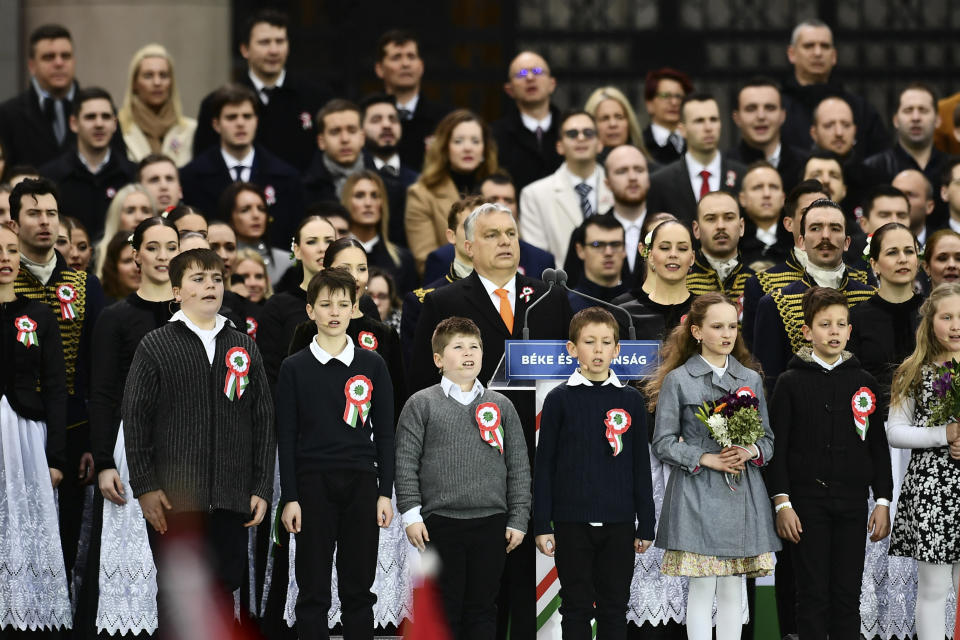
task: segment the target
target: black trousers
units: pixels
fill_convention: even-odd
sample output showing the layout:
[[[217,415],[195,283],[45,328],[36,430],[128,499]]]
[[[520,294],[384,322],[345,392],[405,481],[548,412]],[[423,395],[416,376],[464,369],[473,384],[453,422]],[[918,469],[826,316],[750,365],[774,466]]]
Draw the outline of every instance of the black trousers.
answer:
[[[625,639],[627,634],[626,614],[634,565],[634,549],[635,529],[633,523],[616,523],[595,527],[585,523],[569,523],[555,522],[556,555],[555,559],[560,585],[562,632],[564,640],[590,640],[592,635],[591,619],[597,620],[597,636],[599,640]]]
[[[158,624],[157,637],[162,640],[181,637],[177,626],[190,623],[190,615],[184,615],[190,603],[210,602],[210,595],[218,606],[216,610],[197,612],[204,617],[218,616],[221,624],[232,627],[234,618],[232,593],[243,584],[247,568],[248,531],[242,524],[250,519],[250,515],[224,510],[209,512],[167,513],[168,531],[162,535],[156,532],[150,524],[146,524],[150,545],[158,571]],[[212,593],[202,584],[184,583],[184,577],[192,574],[193,564],[197,560],[206,562],[205,571],[212,580]]]
[[[89,449],[89,425],[85,423],[66,431],[66,463],[63,475],[63,479],[57,489],[59,516],[59,529],[68,581],[72,580],[72,572],[77,559],[78,545],[81,530],[86,487],[78,478],[78,469],[83,453]]]
[[[376,505],[379,495],[376,473],[339,470],[298,475],[297,479],[303,523],[297,537],[296,576],[299,588],[296,612],[298,634],[301,639],[322,640],[329,638],[328,615],[331,604],[331,576],[335,547],[344,640],[372,639],[374,635],[373,608],[376,598],[371,589],[375,576],[379,542],[379,528],[376,521]]]
[[[455,640],[494,640],[497,629],[497,597],[506,557],[505,548],[506,513],[483,518],[456,519],[433,515],[424,521],[430,538],[429,546],[436,550],[441,560],[439,580],[446,616]]]
[[[797,633],[797,590],[793,557],[795,545],[790,541],[780,539],[783,546],[782,551],[776,552],[775,581],[775,596],[780,638]]]
[[[866,500],[824,497],[818,499],[790,498],[803,527],[799,544],[794,545],[793,556],[797,590],[797,619],[799,636],[804,640],[825,640],[829,638],[858,638],[860,631],[859,606],[865,547]]]

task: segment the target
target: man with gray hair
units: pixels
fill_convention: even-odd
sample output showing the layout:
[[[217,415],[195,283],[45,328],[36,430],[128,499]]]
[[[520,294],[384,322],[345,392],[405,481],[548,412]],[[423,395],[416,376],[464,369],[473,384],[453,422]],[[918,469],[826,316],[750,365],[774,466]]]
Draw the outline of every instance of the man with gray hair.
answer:
[[[521,338],[526,311],[543,299],[529,315],[530,339],[565,339],[572,314],[567,296],[561,291],[551,291],[544,282],[518,273],[519,257],[519,238],[517,224],[510,210],[500,204],[486,203],[473,210],[464,223],[465,249],[473,263],[473,272],[459,280],[425,295],[420,317],[416,327],[410,374],[410,390],[414,392],[440,382],[430,343],[433,330],[441,320],[455,316],[471,318],[480,328],[483,350],[479,382],[488,384],[505,352],[504,340]],[[536,639],[535,559],[531,536],[508,556],[499,599],[498,638],[509,621],[511,638]],[[516,408],[522,425],[532,468],[535,449],[535,399],[533,391],[507,391],[506,395]]]
[[[782,91],[783,105],[786,110],[786,120],[781,131],[781,137],[784,144],[806,149],[811,147],[810,129],[813,109],[825,98],[831,96],[841,96],[851,105],[858,133],[856,147],[861,158],[881,152],[890,146],[889,137],[876,109],[864,99],[847,91],[838,80],[831,78],[832,72],[837,63],[837,55],[830,26],[820,20],[812,19],[801,22],[794,28],[787,52],[787,56],[795,72],[785,80]]]

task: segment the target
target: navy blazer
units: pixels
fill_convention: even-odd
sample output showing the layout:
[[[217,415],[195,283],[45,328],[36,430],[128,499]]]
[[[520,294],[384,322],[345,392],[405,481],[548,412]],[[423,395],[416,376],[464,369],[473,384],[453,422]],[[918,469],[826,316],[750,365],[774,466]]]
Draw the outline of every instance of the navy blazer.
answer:
[[[270,226],[270,241],[273,246],[287,250],[297,225],[304,215],[303,192],[297,170],[262,147],[254,145],[255,153],[249,181],[260,186],[267,192],[269,213],[273,220]],[[202,153],[180,170],[180,177],[185,203],[197,208],[209,219],[219,218],[218,201],[222,192],[234,181],[223,159],[220,147],[216,146]],[[274,202],[270,204],[271,192]]]

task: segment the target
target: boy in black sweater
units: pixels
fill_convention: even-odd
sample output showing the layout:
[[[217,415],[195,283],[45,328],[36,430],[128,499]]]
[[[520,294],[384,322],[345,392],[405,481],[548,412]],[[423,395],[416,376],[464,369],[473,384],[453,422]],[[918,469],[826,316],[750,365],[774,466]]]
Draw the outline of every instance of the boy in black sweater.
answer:
[[[285,359],[280,368],[277,387],[277,425],[283,524],[288,532],[297,534],[296,576],[299,588],[296,613],[299,638],[329,639],[328,619],[333,555],[336,549],[341,618],[345,640],[374,638],[373,606],[377,598],[370,590],[375,577],[380,528],[389,526],[393,516],[391,501],[394,467],[393,388],[386,364],[376,352],[355,348],[346,335],[357,293],[356,281],[345,269],[331,268],[317,273],[308,284],[307,311],[319,331],[308,347]]]
[[[597,620],[598,638],[627,638],[626,612],[634,564],[634,553],[644,553],[653,542],[655,520],[644,399],[639,391],[620,382],[609,366],[619,352],[618,323],[609,312],[595,306],[576,313],[569,326],[568,353],[579,361],[579,368],[564,384],[552,390],[545,399],[542,410],[534,476],[534,506],[533,519],[536,547],[544,554],[555,558],[560,584],[562,630],[564,639],[590,639],[592,618]]]
[[[219,256],[207,248],[184,251],[170,261],[169,273],[174,295],[182,307],[166,325],[147,334],[138,345],[127,379],[122,406],[122,415],[131,486],[147,521],[151,547],[159,568],[158,623],[159,637],[182,637],[171,598],[196,599],[196,594],[183,593],[181,578],[179,588],[171,587],[165,565],[172,565],[177,546],[172,542],[183,535],[204,536],[211,572],[226,597],[242,584],[247,561],[248,528],[260,525],[268,507],[273,486],[275,446],[271,398],[260,355],[251,337],[226,325],[226,318],[218,314],[222,302],[224,265]],[[176,557],[182,562],[182,544]],[[171,562],[167,561],[168,540]]]
[[[890,457],[883,422],[886,411],[878,383],[845,348],[851,331],[847,299],[842,291],[814,286],[803,297],[803,336],[811,345],[800,350],[777,381],[770,408],[777,452],[767,472],[767,484],[774,501],[778,536],[792,542],[797,589],[797,619],[800,638],[857,638],[860,633],[859,603],[865,551],[864,520],[874,543],[886,537],[890,531],[889,507],[893,486]],[[872,487],[876,508],[867,520],[867,497]]]

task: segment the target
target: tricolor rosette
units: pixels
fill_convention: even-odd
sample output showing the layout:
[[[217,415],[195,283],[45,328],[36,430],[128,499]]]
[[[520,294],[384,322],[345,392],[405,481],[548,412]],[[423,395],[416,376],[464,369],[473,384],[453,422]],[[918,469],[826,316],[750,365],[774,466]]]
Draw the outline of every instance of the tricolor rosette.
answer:
[[[525,286],[521,291],[520,295],[524,300],[524,302],[529,303],[531,297],[535,292],[533,288],[529,286]]]
[[[737,389],[734,394],[739,397],[748,397],[755,398],[757,397],[754,391],[748,386],[744,386]]]
[[[251,361],[249,354],[243,347],[233,347],[227,353],[225,360],[227,368],[227,374],[225,380],[224,392],[229,400],[239,399],[242,395],[249,382],[248,374],[250,369]]]
[[[246,331],[247,335],[254,339],[256,339],[257,332],[258,328],[258,323],[256,319],[252,317],[246,317]]]
[[[869,425],[869,417],[876,409],[876,398],[874,393],[867,387],[860,387],[852,397],[851,404],[854,418],[855,428],[862,441],[865,439]]]
[[[623,409],[615,408],[607,411],[605,423],[606,428],[606,438],[608,442],[613,450],[613,456],[617,456],[622,452],[623,448],[622,435],[628,431],[632,423],[632,419],[629,413]]]
[[[373,351],[377,349],[378,343],[376,336],[370,331],[361,331],[358,335],[357,339],[359,346],[367,350]]]
[[[479,404],[476,411],[476,418],[481,435],[482,440],[491,446],[497,448],[502,456],[504,450],[504,435],[501,417],[501,412],[498,406],[494,403],[490,402]]]
[[[56,288],[56,295],[60,303],[62,318],[66,320],[71,320],[76,319],[76,313],[73,304],[77,298],[77,292],[70,284],[62,284]]]
[[[343,416],[344,421],[353,428],[357,428],[357,423],[364,425],[371,408],[372,393],[373,385],[368,377],[361,375],[357,375],[350,378],[345,385],[346,406]]]
[[[15,326],[17,330],[17,340],[27,348],[39,344],[36,332],[38,326],[36,322],[28,316],[24,315],[15,319]]]

